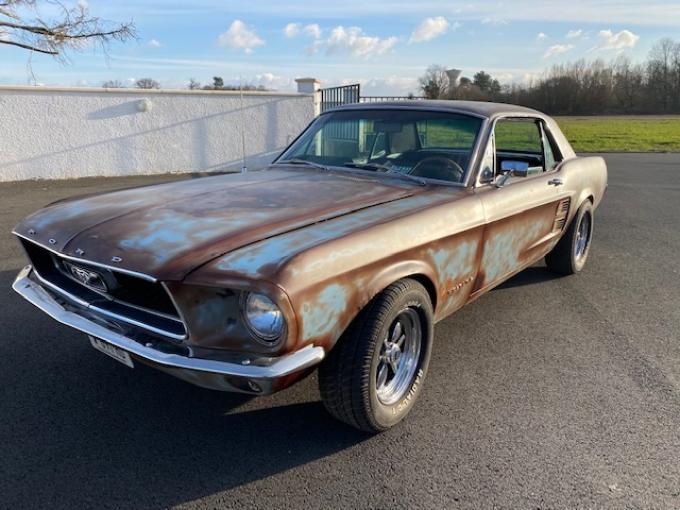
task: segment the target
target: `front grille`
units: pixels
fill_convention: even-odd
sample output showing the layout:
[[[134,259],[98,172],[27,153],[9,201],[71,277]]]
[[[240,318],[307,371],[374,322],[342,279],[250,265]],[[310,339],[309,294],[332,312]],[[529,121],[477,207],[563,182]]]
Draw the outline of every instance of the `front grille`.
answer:
[[[38,277],[43,283],[81,305],[89,307],[94,312],[176,339],[180,339],[186,337],[186,328],[170,296],[162,284],[120,272],[113,269],[99,267],[77,260],[68,259],[38,245],[22,239],[22,243]]]

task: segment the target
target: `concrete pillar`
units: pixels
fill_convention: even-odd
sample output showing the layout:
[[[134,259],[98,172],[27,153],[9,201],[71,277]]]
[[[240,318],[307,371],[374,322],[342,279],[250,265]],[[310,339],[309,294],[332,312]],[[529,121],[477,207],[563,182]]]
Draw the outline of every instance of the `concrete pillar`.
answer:
[[[319,115],[320,111],[320,91],[321,85],[320,81],[314,78],[308,77],[306,78],[299,78],[295,80],[297,84],[297,92],[303,94],[313,94],[314,109],[315,115]]]

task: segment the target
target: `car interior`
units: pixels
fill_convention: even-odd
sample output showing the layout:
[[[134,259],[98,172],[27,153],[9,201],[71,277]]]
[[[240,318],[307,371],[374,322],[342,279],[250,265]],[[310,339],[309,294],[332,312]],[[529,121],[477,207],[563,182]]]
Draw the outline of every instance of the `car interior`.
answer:
[[[494,132],[495,144],[495,169],[496,175],[500,175],[502,163],[506,161],[517,161],[527,163],[529,167],[528,175],[552,170],[562,159],[556,144],[539,119],[525,118],[510,118],[499,120],[496,124]]]
[[[393,171],[424,178],[457,183],[462,182],[469,163],[481,122],[479,118],[463,115],[435,113],[431,112],[411,114],[381,113],[372,118],[328,119],[316,133],[300,145],[302,150],[294,151],[295,158],[332,166],[344,166],[382,171]]]

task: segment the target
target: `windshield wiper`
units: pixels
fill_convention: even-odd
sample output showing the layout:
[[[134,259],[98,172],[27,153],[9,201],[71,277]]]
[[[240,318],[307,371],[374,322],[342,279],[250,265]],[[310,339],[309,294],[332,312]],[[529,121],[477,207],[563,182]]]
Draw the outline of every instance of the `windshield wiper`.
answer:
[[[393,169],[394,168],[386,168],[385,173],[393,174],[394,175],[403,177],[416,182],[420,184],[421,186],[425,186],[427,185],[426,181],[416,176],[407,173],[403,173]]]
[[[386,172],[390,170],[390,167],[386,165],[378,163],[364,163],[346,162],[342,166],[353,168],[372,170],[381,170]]]
[[[379,171],[386,173],[400,176],[419,183],[420,185],[425,186],[426,182],[422,179],[412,175],[400,172],[392,167],[384,164],[376,163],[364,163],[346,162],[343,166],[354,168],[365,169]]]
[[[290,159],[277,161],[272,164],[295,164],[311,166],[325,171],[329,171],[329,168],[327,166],[311,161],[299,158],[292,158]]]

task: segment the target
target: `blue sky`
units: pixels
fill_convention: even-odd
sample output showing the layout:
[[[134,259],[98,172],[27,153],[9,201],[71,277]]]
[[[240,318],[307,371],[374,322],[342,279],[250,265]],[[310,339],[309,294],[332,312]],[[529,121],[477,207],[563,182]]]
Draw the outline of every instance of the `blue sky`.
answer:
[[[482,68],[504,82],[529,80],[552,65],[582,58],[610,60],[622,54],[641,61],[660,37],[670,37],[680,41],[680,3],[676,0],[517,0],[464,2],[425,0],[344,0],[340,2],[253,0],[184,0],[121,0],[113,1],[87,0],[91,15],[115,21],[134,20],[140,40],[110,45],[108,57],[92,51],[72,54],[66,66],[38,53],[31,57],[31,68],[37,82],[50,85],[99,86],[104,80],[117,79],[127,83],[142,77],[153,77],[166,88],[184,88],[191,77],[205,84],[218,74],[228,83],[246,82],[284,91],[295,90],[294,78],[313,75],[325,86],[361,82],[366,95],[417,93],[417,78],[430,63],[463,69],[467,76]],[[0,84],[24,84],[32,82],[27,68],[28,52],[0,45]]]

